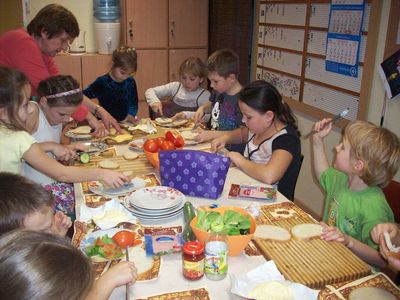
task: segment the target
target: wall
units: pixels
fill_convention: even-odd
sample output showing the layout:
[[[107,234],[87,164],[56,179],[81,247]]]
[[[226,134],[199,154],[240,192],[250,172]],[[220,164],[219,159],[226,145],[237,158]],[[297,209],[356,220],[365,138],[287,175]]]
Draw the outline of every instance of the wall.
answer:
[[[5,32],[14,29],[19,28],[23,26],[22,17],[22,2],[14,0],[0,0],[0,35]]]
[[[303,163],[300,175],[297,182],[295,196],[296,202],[310,210],[313,214],[320,215],[323,209],[324,197],[319,187],[318,183],[313,175],[311,161],[311,149],[309,140],[302,140],[302,151],[305,157]],[[385,94],[382,82],[377,71],[377,67],[383,59],[383,54],[385,46],[386,34],[390,6],[391,0],[383,0],[382,7],[382,12],[380,22],[379,36],[371,96],[368,111],[368,120],[378,125],[380,121],[382,108],[384,101]],[[389,101],[387,105],[384,126],[400,136],[400,124],[399,120],[400,110],[400,97]],[[326,150],[330,161],[332,161],[334,146],[341,140],[341,132],[336,129],[325,140]],[[304,133],[308,132],[312,127],[316,120],[298,112],[295,112],[298,119],[300,130]],[[396,173],[395,180],[400,181],[400,172]]]

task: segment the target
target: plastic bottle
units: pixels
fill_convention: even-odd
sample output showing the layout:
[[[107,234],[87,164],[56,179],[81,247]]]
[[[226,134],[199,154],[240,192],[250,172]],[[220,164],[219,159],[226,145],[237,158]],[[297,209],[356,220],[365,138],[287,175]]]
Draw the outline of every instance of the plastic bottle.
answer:
[[[119,19],[121,15],[120,10],[120,1],[118,0],[95,0],[93,1],[93,5],[94,17],[96,18],[96,22],[109,23],[115,22],[119,22]]]
[[[206,240],[205,253],[205,271],[206,277],[212,280],[221,280],[225,278],[227,274],[228,268],[228,263],[227,259],[228,253],[228,248],[227,239],[226,235],[218,233],[210,233],[210,237]]]

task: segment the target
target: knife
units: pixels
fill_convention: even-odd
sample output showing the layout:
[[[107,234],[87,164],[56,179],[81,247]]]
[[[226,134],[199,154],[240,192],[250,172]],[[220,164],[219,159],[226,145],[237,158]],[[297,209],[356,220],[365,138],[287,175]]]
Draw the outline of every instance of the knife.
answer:
[[[329,122],[325,124],[324,128],[321,129],[323,129],[330,123],[334,124],[338,121],[343,118],[348,114],[349,110],[349,108],[347,108],[332,118]],[[314,130],[311,131],[302,138],[306,139],[309,138],[311,136],[316,133],[318,133]]]

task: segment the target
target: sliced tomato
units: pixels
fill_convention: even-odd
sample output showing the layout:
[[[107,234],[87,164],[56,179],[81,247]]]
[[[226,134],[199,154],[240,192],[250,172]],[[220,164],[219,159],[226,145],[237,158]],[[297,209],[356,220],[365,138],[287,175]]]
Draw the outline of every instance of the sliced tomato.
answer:
[[[184,139],[181,135],[177,135],[175,138],[174,144],[176,148],[182,148],[184,145]]]
[[[167,131],[165,134],[165,139],[173,143],[175,142],[175,137],[173,133],[171,131]]]
[[[134,245],[136,236],[136,234],[130,231],[126,230],[124,230],[117,232],[112,238],[115,242],[116,244],[122,248],[126,248]]]

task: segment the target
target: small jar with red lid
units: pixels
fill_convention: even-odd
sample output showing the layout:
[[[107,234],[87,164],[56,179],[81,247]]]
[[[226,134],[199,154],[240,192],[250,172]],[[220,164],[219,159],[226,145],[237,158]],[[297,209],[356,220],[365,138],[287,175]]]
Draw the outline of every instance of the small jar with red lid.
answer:
[[[183,263],[183,276],[190,280],[197,280],[203,277],[204,273],[204,247],[201,243],[197,242],[188,242],[184,244],[183,249],[182,259]]]

